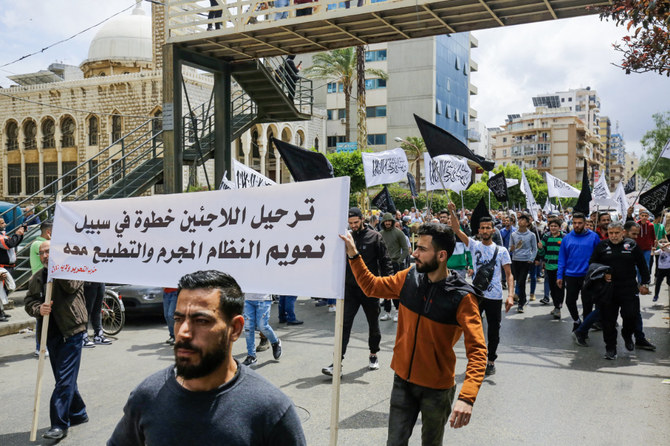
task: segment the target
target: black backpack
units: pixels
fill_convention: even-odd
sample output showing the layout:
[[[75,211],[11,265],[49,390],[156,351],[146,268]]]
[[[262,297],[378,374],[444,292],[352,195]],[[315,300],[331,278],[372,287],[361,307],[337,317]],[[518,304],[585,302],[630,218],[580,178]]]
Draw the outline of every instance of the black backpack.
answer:
[[[484,264],[479,267],[472,282],[473,286],[483,294],[489,287],[493,278],[495,270],[495,265],[497,257],[498,251],[498,247],[496,244],[494,255],[491,260]]]

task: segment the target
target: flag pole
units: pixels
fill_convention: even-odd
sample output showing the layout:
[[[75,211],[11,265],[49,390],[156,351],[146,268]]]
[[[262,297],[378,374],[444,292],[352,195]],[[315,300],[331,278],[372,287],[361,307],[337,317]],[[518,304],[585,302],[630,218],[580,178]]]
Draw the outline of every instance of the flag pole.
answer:
[[[462,191],[460,191],[461,201],[462,209],[465,210],[464,206],[464,202],[463,195]]]

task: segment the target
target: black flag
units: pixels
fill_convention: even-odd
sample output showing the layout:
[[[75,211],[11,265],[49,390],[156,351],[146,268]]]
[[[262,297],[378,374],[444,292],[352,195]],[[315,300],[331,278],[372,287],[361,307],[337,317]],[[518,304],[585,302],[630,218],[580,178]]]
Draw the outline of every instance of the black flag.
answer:
[[[389,212],[395,215],[396,209],[393,200],[386,185],[371,201],[371,203],[383,212]]]
[[[457,155],[471,160],[479,164],[485,171],[491,171],[495,165],[493,161],[487,160],[483,157],[475,154],[462,142],[445,130],[425,120],[414,114],[415,119],[425,144],[427,150],[432,158],[442,155]]]
[[[644,206],[649,212],[655,216],[660,215],[665,206],[670,206],[670,178],[669,178],[646,192],[641,194],[639,200],[640,205]]]
[[[503,170],[497,174],[492,177],[487,181],[487,185],[498,201],[502,203],[508,201],[508,194],[506,180]]]
[[[271,140],[279,152],[291,174],[296,182],[316,180],[334,177],[333,167],[327,159],[322,153],[309,151],[274,138]]]
[[[471,218],[471,230],[473,234],[478,234],[479,226],[479,222],[482,217],[486,216],[490,216],[489,212],[483,197],[479,201],[472,213]]]
[[[415,198],[418,196],[416,189],[416,184],[414,176],[409,172],[407,174],[408,183],[412,197]]]
[[[582,188],[577,203],[574,207],[574,212],[580,212],[588,217],[590,208],[589,209],[589,205],[592,199],[591,191],[589,181],[587,163],[586,158],[584,162],[582,184]]]
[[[624,186],[624,190],[626,194],[633,192],[636,190],[636,174],[634,174],[628,181]]]

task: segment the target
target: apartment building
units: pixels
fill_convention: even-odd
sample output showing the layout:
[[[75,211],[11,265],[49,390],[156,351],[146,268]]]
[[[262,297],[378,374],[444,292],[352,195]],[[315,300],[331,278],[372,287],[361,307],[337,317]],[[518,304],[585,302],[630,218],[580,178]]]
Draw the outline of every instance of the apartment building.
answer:
[[[476,112],[470,108],[470,96],[477,93],[477,88],[470,82],[470,74],[477,70],[477,65],[470,57],[470,50],[477,47],[477,41],[469,32],[427,38],[370,45],[366,48],[366,68],[374,68],[385,71],[388,75],[388,81],[370,76],[366,78],[366,106],[368,141],[368,148],[379,151],[397,147],[396,137],[420,136],[413,117],[415,113],[445,129],[464,142],[478,138],[475,132],[468,132],[470,120],[476,118]],[[327,109],[327,151],[335,151],[338,143],[345,142],[345,120],[347,111],[342,84],[332,81],[326,83],[325,88],[315,88],[315,106]],[[356,119],[351,119],[350,142],[357,141]],[[356,109],[354,88],[350,111],[354,114]]]
[[[569,183],[579,182],[582,177],[584,158],[593,170],[603,170],[605,166],[605,159],[600,137],[597,132],[590,130],[584,121],[578,117],[574,109],[567,107],[555,107],[539,106],[531,113],[509,115],[501,131],[495,134],[492,153],[497,164],[513,163],[523,168],[530,168],[549,173]]]

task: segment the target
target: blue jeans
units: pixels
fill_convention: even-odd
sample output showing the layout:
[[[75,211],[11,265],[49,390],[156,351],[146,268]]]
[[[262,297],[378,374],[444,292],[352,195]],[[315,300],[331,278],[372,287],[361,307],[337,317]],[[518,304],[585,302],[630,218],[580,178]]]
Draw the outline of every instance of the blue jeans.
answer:
[[[270,312],[272,301],[245,301],[244,309],[245,329],[248,356],[256,357],[255,340],[255,333],[256,329],[263,333],[271,344],[277,343],[278,339],[269,323]]]
[[[66,431],[72,422],[80,422],[87,418],[86,407],[77,387],[77,379],[80,367],[83,341],[86,332],[84,331],[65,339],[59,335],[47,338],[47,345],[50,355],[50,361],[55,381],[55,387],[50,400],[50,415],[51,427],[58,427]]]
[[[274,5],[275,8],[279,8],[289,6],[289,0],[275,0]],[[285,19],[288,18],[288,11],[283,11],[285,12],[281,12],[275,13],[274,21],[275,20]]]
[[[645,259],[646,264],[649,270],[651,268],[649,268],[651,257],[651,251],[649,250],[643,250],[642,252]],[[641,276],[638,270],[637,277],[638,283],[641,283]],[[651,274],[651,269],[650,271],[650,276]]]
[[[291,322],[296,321],[296,318],[294,310],[297,296],[280,295],[278,304],[279,322]]]
[[[169,332],[170,337],[175,337],[174,330],[174,313],[176,308],[178,293],[177,291],[172,291],[174,292],[163,293],[163,308],[164,316]]]

